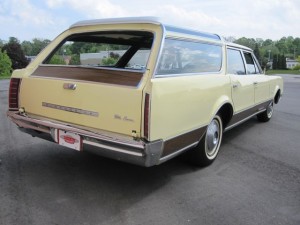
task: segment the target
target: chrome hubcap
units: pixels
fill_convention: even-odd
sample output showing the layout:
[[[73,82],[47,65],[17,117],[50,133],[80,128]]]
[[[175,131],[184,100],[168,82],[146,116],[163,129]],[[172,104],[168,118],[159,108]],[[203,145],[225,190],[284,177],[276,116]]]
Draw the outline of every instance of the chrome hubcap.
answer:
[[[272,102],[268,105],[267,110],[267,114],[268,118],[272,118],[271,117],[273,113],[273,102]]]
[[[206,153],[208,157],[212,157],[212,159],[217,152],[220,139],[220,126],[219,122],[215,119],[209,124],[206,135]]]

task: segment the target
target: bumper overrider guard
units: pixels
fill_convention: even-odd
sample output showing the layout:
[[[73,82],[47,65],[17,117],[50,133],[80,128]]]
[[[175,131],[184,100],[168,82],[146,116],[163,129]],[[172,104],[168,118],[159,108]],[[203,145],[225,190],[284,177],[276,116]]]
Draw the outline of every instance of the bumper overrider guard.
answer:
[[[150,142],[140,140],[136,140],[117,137],[113,135],[102,134],[86,130],[57,122],[48,121],[40,119],[31,118],[25,115],[20,114],[18,111],[8,111],[7,115],[18,127],[21,131],[29,134],[35,137],[38,137],[49,141],[56,142],[54,133],[57,129],[77,134],[81,136],[83,141],[82,149],[88,151],[95,153],[102,156],[138,165],[148,167],[160,164],[163,150],[163,141],[161,140]]]

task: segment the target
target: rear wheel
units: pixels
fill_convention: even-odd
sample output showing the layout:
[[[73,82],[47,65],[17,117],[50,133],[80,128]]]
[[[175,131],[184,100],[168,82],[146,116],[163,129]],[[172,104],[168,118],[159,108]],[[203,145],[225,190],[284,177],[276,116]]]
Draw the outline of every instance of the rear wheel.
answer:
[[[192,162],[193,163],[199,166],[207,166],[211,164],[215,159],[217,157],[222,139],[223,133],[223,125],[221,117],[219,115],[215,115],[213,119],[208,126],[206,132],[199,143],[194,149],[190,151],[190,153],[189,157]]]
[[[273,114],[273,100],[267,107],[265,111],[257,115],[257,119],[262,122],[268,122],[271,118]]]

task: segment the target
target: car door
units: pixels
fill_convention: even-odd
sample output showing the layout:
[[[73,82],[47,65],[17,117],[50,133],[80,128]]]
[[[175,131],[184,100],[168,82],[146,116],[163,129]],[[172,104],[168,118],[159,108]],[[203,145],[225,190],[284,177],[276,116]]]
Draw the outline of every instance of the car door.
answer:
[[[232,97],[234,108],[235,113],[237,113],[247,109],[253,106],[255,101],[254,96],[254,84],[253,75],[249,75],[247,74],[245,65],[242,51],[238,49],[232,48],[227,48],[227,74],[229,74],[231,80],[232,90]]]
[[[250,52],[245,52],[244,50],[243,54],[245,59],[246,65],[247,75],[252,75],[253,79],[254,91],[254,95],[255,105],[265,102],[269,100],[269,92],[270,94],[268,77],[263,74],[261,68],[260,68],[254,55]]]

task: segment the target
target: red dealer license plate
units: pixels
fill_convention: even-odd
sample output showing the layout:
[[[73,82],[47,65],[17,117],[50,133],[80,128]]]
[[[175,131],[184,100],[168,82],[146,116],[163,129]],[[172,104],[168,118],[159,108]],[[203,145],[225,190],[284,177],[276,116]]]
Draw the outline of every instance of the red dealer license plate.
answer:
[[[78,151],[81,151],[82,149],[82,139],[80,135],[71,132],[67,132],[62,130],[57,130],[57,141],[59,145],[60,145],[74,149]]]

